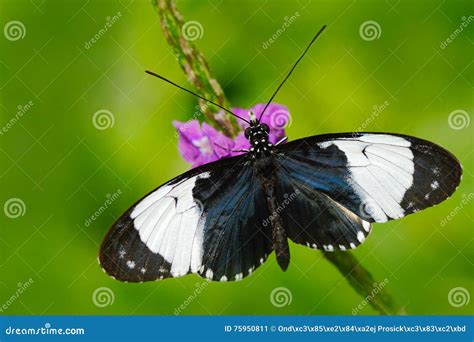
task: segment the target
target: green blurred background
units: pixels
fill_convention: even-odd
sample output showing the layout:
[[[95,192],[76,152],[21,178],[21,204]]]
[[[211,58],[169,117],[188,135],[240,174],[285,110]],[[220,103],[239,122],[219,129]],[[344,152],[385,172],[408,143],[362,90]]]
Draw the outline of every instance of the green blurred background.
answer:
[[[180,157],[171,121],[191,119],[197,100],[143,73],[146,68],[158,71],[184,85],[188,84],[163,36],[155,11],[148,1],[75,1],[1,0],[1,25],[5,30],[0,38],[0,124],[4,129],[0,135],[0,203],[4,209],[0,214],[0,305],[4,314],[172,314],[204,281],[197,276],[140,284],[123,284],[104,275],[96,261],[99,243],[114,220],[142,195],[190,167]],[[447,293],[460,286],[463,298],[473,293],[473,245],[472,214],[473,130],[468,121],[473,110],[473,22],[468,23],[462,32],[454,33],[473,12],[471,1],[191,1],[176,2],[185,19],[199,21],[204,33],[195,43],[205,56],[233,106],[246,107],[265,101],[320,25],[328,23],[328,28],[275,100],[289,107],[293,120],[287,131],[291,139],[322,133],[364,130],[404,133],[433,141],[452,151],[464,165],[464,178],[458,191],[445,203],[398,221],[375,225],[371,237],[354,253],[378,280],[388,279],[388,289],[409,314],[472,314],[473,303],[450,304]],[[180,313],[186,314],[350,314],[363,300],[320,252],[291,244],[292,262],[287,272],[281,272],[272,257],[255,274],[239,283],[209,283]],[[270,294],[275,287],[286,287],[292,294],[292,303],[281,308],[271,305]],[[95,129],[92,118],[99,109],[111,111],[115,124],[104,130]],[[93,292],[106,286],[115,300],[102,308],[94,303]],[[362,39],[359,27],[369,20],[379,24],[378,37]],[[120,196],[89,226],[85,221],[120,189]],[[13,197],[25,204],[18,218],[4,208]],[[13,20],[24,24],[18,40],[4,28]],[[297,18],[265,49],[263,45],[297,12]],[[89,49],[85,46],[109,20],[115,22]],[[22,117],[17,115],[18,108],[32,102]],[[357,313],[375,314],[369,304]],[[374,107],[389,103],[379,114],[373,114]],[[29,281],[30,285],[18,296],[17,289]],[[442,49],[442,43],[453,34],[455,38]],[[449,124],[448,117],[453,111],[456,120]]]

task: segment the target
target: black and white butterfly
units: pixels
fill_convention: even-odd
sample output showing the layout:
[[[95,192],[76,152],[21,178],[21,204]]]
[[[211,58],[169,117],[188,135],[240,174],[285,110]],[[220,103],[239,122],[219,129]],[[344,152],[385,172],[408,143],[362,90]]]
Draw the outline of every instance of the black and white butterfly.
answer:
[[[252,114],[245,134],[252,146],[245,154],[216,161],[191,170],[158,187],[136,203],[115,222],[102,243],[99,258],[100,264],[108,274],[119,280],[133,282],[150,281],[194,273],[215,281],[237,281],[251,274],[274,250],[278,264],[283,270],[287,269],[290,259],[288,240],[313,248],[329,251],[354,249],[363,242],[371,231],[371,223],[393,220],[435,205],[448,198],[459,185],[462,172],[460,164],[454,156],[443,148],[428,141],[405,135],[386,133],[341,133],[313,136],[282,144],[270,145],[268,137],[269,128]],[[321,31],[313,39],[305,52],[318,36]]]

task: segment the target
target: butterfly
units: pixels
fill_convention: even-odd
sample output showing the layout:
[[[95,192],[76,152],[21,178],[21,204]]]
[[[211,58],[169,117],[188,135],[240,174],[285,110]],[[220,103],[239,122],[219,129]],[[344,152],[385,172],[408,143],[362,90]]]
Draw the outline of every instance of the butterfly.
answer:
[[[435,205],[448,198],[458,187],[462,173],[461,165],[451,153],[434,143],[407,135],[387,133],[341,133],[317,135],[285,143],[280,141],[273,145],[269,141],[269,127],[259,121],[268,105],[325,26],[315,36],[273,95],[259,116],[250,112],[250,120],[242,119],[249,124],[244,133],[251,147],[240,155],[219,160],[193,169],[163,184],[139,200],[113,224],[102,243],[99,254],[99,263],[106,273],[118,280],[129,282],[142,282],[182,276],[193,273],[214,281],[238,281],[251,274],[274,252],[280,269],[287,270],[290,260],[290,250],[288,241],[326,251],[344,251],[356,248],[366,239],[371,230],[371,225],[397,219]],[[215,105],[234,115],[231,111],[184,88],[157,74],[146,71],[151,74]]]

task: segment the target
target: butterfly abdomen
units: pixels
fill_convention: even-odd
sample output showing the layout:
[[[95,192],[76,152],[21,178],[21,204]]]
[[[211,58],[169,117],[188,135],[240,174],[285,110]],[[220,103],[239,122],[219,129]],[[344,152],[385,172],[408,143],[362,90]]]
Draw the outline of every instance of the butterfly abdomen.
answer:
[[[270,214],[270,219],[272,230],[272,242],[278,264],[283,271],[284,271],[288,268],[290,260],[290,254],[288,242],[288,237],[283,226],[283,222],[279,214],[279,209],[277,201],[277,197],[275,192],[276,186],[276,179],[272,168],[273,162],[273,158],[265,158],[260,165],[263,172],[260,175],[260,180],[267,196],[266,198],[268,210]]]
[[[273,230],[272,239],[273,237],[273,246],[278,264],[283,271],[285,272],[289,265],[290,259],[290,254],[288,242],[288,238],[285,231],[283,227],[281,218],[277,214],[275,218],[272,222]]]
[[[282,220],[278,212],[278,207],[276,201],[276,197],[274,194],[273,188],[267,189],[268,195],[267,200],[268,208],[271,214],[272,236],[273,246],[278,264],[283,271],[287,270],[290,260],[290,254],[287,235],[285,229],[284,229]]]

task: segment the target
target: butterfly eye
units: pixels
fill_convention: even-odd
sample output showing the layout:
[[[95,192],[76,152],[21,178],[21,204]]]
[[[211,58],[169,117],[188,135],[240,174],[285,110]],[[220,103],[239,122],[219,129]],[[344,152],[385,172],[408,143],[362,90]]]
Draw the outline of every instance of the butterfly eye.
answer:
[[[267,124],[263,123],[261,125],[263,129],[266,133],[269,133],[269,126]]]
[[[245,129],[244,134],[247,139],[249,138],[251,131],[250,127],[249,127]]]

